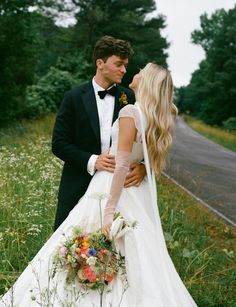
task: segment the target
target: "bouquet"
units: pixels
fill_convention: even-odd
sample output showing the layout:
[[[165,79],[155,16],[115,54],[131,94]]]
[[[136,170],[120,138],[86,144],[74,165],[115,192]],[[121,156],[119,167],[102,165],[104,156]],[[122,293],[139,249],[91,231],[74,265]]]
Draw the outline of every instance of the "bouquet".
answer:
[[[115,215],[109,238],[108,240],[103,234],[101,229],[91,233],[87,233],[80,227],[74,227],[72,236],[63,242],[62,245],[57,248],[54,260],[57,269],[62,270],[67,272],[67,282],[71,282],[76,279],[82,287],[84,289],[98,290],[102,294],[107,285],[112,282],[114,278],[118,275],[126,279],[125,264],[125,257],[121,255],[115,243],[116,240],[122,236],[128,231],[136,226],[135,222],[131,224],[125,221],[123,217],[118,213]]]

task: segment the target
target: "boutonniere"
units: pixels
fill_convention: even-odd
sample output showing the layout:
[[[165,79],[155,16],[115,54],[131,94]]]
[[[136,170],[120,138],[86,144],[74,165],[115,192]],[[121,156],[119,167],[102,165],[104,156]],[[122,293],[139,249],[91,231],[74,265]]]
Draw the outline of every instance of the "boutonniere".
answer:
[[[128,103],[128,101],[127,96],[125,92],[121,92],[121,95],[119,99],[120,105],[127,105]]]

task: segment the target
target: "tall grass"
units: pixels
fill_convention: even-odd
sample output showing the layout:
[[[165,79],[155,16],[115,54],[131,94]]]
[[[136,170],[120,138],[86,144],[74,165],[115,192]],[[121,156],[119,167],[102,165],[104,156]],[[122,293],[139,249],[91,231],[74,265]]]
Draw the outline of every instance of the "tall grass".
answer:
[[[233,151],[236,151],[236,133],[220,128],[207,125],[199,120],[195,119],[194,118],[187,115],[183,116],[187,123],[195,130],[206,137],[215,142]]]
[[[26,121],[11,128],[0,131],[0,254],[0,293],[4,293],[5,289],[12,285],[16,278],[48,238],[52,232],[57,199],[57,195],[62,163],[50,153],[51,133],[54,117],[52,115],[31,123]],[[229,307],[236,306],[236,231],[228,226],[207,209],[203,207],[181,190],[163,177],[158,184],[159,206],[167,243],[171,256],[180,275],[199,306],[204,307],[216,306]]]
[[[172,258],[179,273],[199,306],[203,307],[214,306],[231,307],[236,306],[236,230],[227,225],[208,209],[204,207],[178,187],[169,182],[166,178],[162,178],[158,186],[159,204],[162,222],[166,237],[167,244]]]
[[[57,190],[59,183],[59,175],[61,167],[61,162],[52,155],[50,151],[50,137],[53,120],[53,115],[37,121],[33,123],[25,122],[8,129],[1,131],[0,136],[0,212],[0,248],[1,252],[0,273],[0,279],[1,293],[6,285],[7,287],[19,274],[52,232],[55,210]]]

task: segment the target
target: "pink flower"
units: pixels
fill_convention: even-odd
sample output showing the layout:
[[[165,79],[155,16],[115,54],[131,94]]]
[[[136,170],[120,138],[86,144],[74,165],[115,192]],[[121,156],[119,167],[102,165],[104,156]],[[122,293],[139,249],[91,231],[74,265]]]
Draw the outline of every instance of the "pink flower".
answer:
[[[66,257],[67,253],[67,250],[65,246],[62,246],[60,249],[61,256]]]
[[[98,253],[98,255],[99,259],[103,261],[104,259],[104,255],[110,255],[110,251],[108,250],[100,250]]]
[[[100,253],[109,255],[110,253],[110,251],[108,250],[101,250]]]
[[[95,272],[88,266],[87,266],[83,268],[83,273],[86,278],[91,282],[92,282],[96,281],[97,275],[96,277],[96,272]]]

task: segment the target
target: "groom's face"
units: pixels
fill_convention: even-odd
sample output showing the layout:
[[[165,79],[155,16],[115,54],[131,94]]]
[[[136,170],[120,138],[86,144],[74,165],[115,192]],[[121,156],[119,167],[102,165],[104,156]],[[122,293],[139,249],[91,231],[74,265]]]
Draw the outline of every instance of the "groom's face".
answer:
[[[108,57],[106,61],[104,61],[101,59],[97,60],[97,67],[99,70],[103,79],[108,83],[111,85],[115,83],[121,83],[123,77],[126,72],[126,70],[128,63],[128,58],[123,59],[118,56],[114,55],[113,55],[109,57]]]

